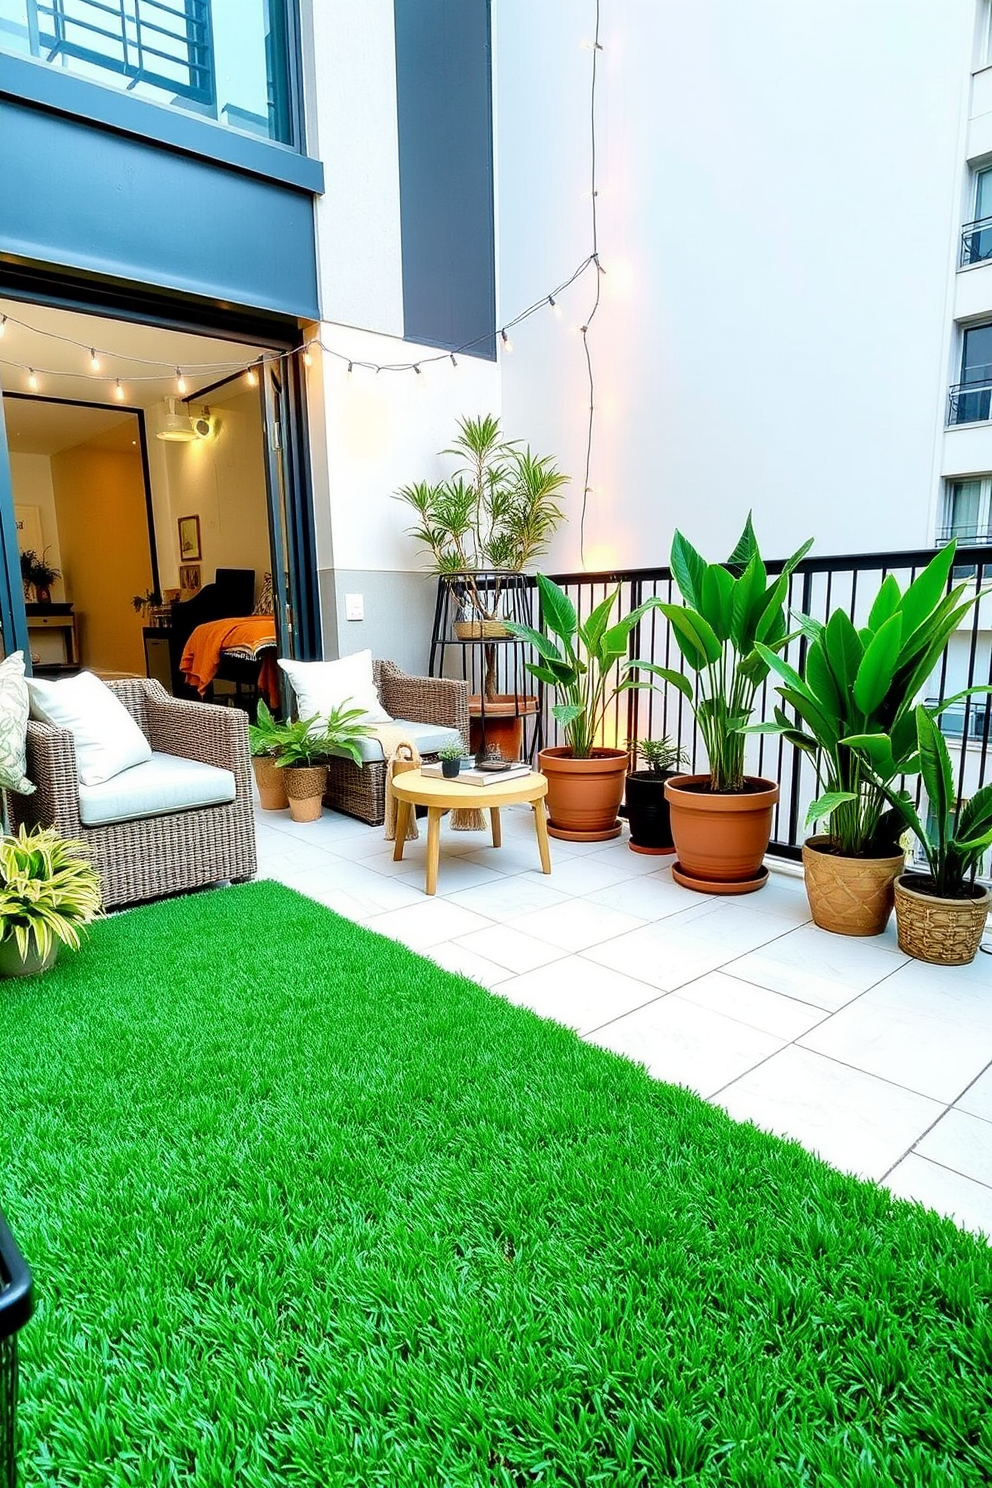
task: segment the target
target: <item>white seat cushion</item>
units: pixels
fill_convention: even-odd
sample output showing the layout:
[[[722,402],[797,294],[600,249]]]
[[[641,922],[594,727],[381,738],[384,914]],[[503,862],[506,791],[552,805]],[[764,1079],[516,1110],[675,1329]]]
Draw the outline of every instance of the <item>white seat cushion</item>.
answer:
[[[403,730],[412,739],[421,755],[431,754],[448,745],[459,745],[462,737],[458,730],[445,726],[397,719],[391,722],[391,727]],[[385,757],[381,744],[375,736],[357,740],[362,762],[382,761]],[[345,757],[341,751],[332,751],[336,756]]]
[[[301,662],[279,658],[277,663],[289,679],[296,699],[298,715],[302,720],[316,715],[324,720],[336,707],[359,708],[364,716],[358,722],[372,724],[392,722],[391,716],[382,708],[374,683],[371,649],[332,661],[326,662]]]
[[[57,681],[31,679],[27,681],[32,717],[71,732],[74,740],[77,773],[81,786],[95,786],[112,779],[124,770],[148,761],[152,754],[150,743],[129,712],[105,683],[91,673],[83,672],[74,677]]]
[[[134,766],[99,784],[79,787],[79,817],[85,826],[93,827],[232,802],[236,796],[236,782],[232,772],[211,765],[168,754],[153,752],[149,761]]]

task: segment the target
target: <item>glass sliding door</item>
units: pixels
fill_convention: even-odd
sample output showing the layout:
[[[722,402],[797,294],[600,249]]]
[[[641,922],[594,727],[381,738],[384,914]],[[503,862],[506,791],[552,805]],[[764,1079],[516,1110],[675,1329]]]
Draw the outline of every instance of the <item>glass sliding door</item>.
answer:
[[[24,654],[26,667],[30,673],[31,665],[17,535],[6,433],[2,402],[0,398],[0,644],[4,656],[20,649]]]
[[[266,363],[264,381],[265,442],[276,629],[280,655],[308,660],[321,655],[316,585],[315,542],[307,460],[307,437],[302,389],[294,357]]]

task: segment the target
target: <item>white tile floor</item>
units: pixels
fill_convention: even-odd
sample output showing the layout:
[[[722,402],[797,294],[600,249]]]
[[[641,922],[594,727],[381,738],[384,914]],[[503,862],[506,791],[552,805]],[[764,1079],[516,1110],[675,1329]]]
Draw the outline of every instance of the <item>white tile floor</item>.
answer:
[[[992,957],[980,953],[972,967],[944,970],[910,961],[899,952],[893,924],[879,939],[859,940],[829,935],[811,925],[802,880],[775,872],[762,892],[743,899],[700,896],[673,884],[668,860],[631,853],[624,838],[608,844],[552,843],[553,874],[541,875],[529,807],[503,811],[503,847],[492,850],[488,835],[455,833],[444,819],[438,895],[424,896],[425,828],[397,864],[381,830],[331,812],[314,824],[295,826],[286,814],[257,812],[259,875],[280,880],[353,919],[492,989],[494,993],[574,1028],[581,1037],[645,1063],[653,1076],[691,1088],[738,1118],[794,1138],[829,1161],[946,1214],[968,1228],[992,1234]]]

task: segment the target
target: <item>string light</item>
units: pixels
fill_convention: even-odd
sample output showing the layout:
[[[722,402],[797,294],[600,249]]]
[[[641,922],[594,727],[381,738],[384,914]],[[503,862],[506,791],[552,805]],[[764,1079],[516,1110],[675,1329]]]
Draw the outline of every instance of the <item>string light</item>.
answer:
[[[413,371],[418,375],[422,375],[422,370],[419,363],[414,365]]]
[[[125,397],[125,390],[122,386],[120,379],[118,377],[115,381],[115,396],[118,401],[123,401]]]
[[[458,364],[456,357],[453,352],[450,355],[450,360],[453,367],[457,368]]]
[[[347,366],[347,371],[350,375],[353,371],[353,362],[349,359]]]
[[[562,309],[553,295],[548,295],[548,303],[555,317],[560,320],[562,316]]]
[[[5,332],[7,316],[4,314],[0,314],[0,340],[4,336]]]
[[[177,391],[180,396],[185,396],[188,387],[187,382],[180,368],[177,366],[175,369],[176,385]]]
[[[33,368],[29,368],[28,371],[27,386],[33,391],[37,391],[40,385],[38,377]]]
[[[245,373],[245,380],[249,387],[256,387],[258,384],[258,376],[254,366],[250,366]]]
[[[304,346],[302,354],[302,361],[306,367],[311,367],[313,358],[310,350],[311,342],[307,342]]]
[[[513,352],[513,344],[505,327],[500,331],[500,335],[503,345],[504,352]]]
[[[95,373],[100,370],[100,361],[94,348],[90,348],[90,370]]]

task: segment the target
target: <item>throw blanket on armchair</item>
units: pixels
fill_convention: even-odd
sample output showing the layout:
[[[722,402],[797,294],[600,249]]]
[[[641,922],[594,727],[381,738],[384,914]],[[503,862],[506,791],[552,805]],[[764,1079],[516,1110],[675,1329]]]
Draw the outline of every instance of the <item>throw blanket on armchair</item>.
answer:
[[[279,704],[278,672],[275,662],[276,637],[273,618],[269,616],[237,617],[208,622],[196,627],[187,641],[180,664],[180,670],[190,685],[202,695],[216,675],[221,661],[222,652],[233,651],[250,654],[260,660],[259,691],[265,694],[271,707],[276,708]]]

